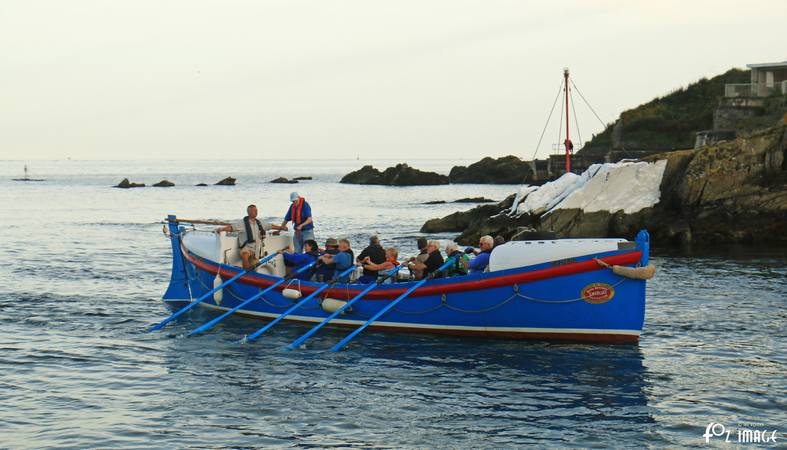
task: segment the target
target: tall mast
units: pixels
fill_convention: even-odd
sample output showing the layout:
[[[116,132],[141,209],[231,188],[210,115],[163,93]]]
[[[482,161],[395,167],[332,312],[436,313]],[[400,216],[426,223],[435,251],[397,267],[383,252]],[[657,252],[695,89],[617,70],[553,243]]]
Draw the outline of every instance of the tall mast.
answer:
[[[566,125],[566,138],[564,142],[565,150],[566,153],[565,168],[567,174],[571,171],[571,167],[570,152],[573,148],[573,145],[570,139],[569,128],[569,69],[564,67],[564,91],[565,103]]]

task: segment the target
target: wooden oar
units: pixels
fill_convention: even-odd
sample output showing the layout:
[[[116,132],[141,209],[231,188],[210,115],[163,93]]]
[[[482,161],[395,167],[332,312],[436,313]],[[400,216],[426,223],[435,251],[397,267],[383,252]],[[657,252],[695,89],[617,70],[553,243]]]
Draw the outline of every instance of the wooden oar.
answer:
[[[219,225],[230,225],[230,223],[221,221],[207,220],[195,220],[169,217],[164,220],[168,222],[187,223],[196,224]]]
[[[147,332],[150,332],[158,330],[162,328],[170,322],[196,306],[197,305],[207,299],[216,292],[234,282],[242,276],[250,271],[274,258],[279,253],[276,252],[259,261],[251,269],[242,271],[223,283],[208,292],[196,300],[192,301],[190,304],[176,312],[156,325],[148,329]]]
[[[334,285],[343,277],[350,274],[357,266],[352,266],[337,276],[330,282],[325,284],[281,314],[281,315],[252,334],[246,337],[247,342],[255,339],[272,327],[287,316],[326,289]]]
[[[214,326],[219,322],[234,312],[240,309],[259,298],[263,295],[272,290],[284,282],[298,274],[305,271],[313,266],[317,262],[315,261],[306,265],[291,273],[289,277],[285,277],[246,300],[235,307],[227,311],[221,315],[194,330],[190,332],[187,336],[191,336],[208,330]]]
[[[440,268],[433,272],[427,277],[417,283],[397,298],[380,310],[361,326],[355,330],[332,348],[331,351],[335,352],[342,348],[346,344],[367,327],[395,306],[418,288],[431,279],[438,273],[444,270],[453,263],[456,258],[456,256],[447,260]]]
[[[393,268],[390,272],[386,272],[383,277],[370,284],[362,291],[313,328],[287,346],[286,349],[291,350],[298,347],[321,328],[336,317],[369,292],[383,283],[386,279],[397,273],[399,269],[398,266]]]

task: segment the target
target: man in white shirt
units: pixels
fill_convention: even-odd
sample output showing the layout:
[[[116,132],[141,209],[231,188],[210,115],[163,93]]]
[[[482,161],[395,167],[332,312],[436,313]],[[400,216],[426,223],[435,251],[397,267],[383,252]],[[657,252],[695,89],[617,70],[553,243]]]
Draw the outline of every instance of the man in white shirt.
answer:
[[[224,226],[217,228],[216,232],[238,232],[238,242],[244,270],[251,270],[260,258],[266,232],[272,230],[281,230],[281,227],[271,223],[263,223],[257,219],[258,210],[256,206],[252,204],[247,207],[247,216],[240,220]]]

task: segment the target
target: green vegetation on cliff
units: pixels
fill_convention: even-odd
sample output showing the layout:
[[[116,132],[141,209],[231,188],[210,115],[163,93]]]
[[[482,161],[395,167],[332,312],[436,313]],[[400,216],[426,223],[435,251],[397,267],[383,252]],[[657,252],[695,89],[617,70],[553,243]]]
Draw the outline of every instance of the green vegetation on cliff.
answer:
[[[606,153],[610,149],[624,149],[663,150],[692,148],[695,140],[695,132],[712,128],[714,111],[724,94],[725,84],[732,83],[747,83],[750,79],[750,72],[746,70],[733,69],[710,79],[704,78],[690,85],[631,109],[623,112],[618,120],[592,139],[580,152],[587,156]]]

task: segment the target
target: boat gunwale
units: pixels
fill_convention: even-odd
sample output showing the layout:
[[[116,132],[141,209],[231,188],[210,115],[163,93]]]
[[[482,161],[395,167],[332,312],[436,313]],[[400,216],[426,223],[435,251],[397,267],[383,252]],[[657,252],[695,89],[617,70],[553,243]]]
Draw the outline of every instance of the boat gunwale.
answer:
[[[456,282],[457,277],[436,279],[429,282],[411,294],[412,297],[419,297],[481,290],[509,286],[606,269],[596,263],[593,258],[599,258],[611,265],[625,265],[639,263],[643,255],[641,249],[604,252],[578,257],[587,259],[557,266],[551,262],[487,273],[466,275]],[[221,264],[199,256],[189,251],[181,240],[181,249],[185,259],[198,268],[209,273],[229,277],[237,275],[242,269]],[[366,294],[365,299],[372,300],[390,300],[404,293],[414,282],[385,284]],[[339,299],[349,299],[361,292],[365,285],[353,284],[343,284],[323,291],[324,296]],[[245,285],[266,288],[282,278],[254,272],[242,275],[238,281]],[[300,288],[302,295],[309,295],[324,284],[323,283],[307,281],[301,281]],[[282,285],[274,289],[280,292],[288,286]]]

